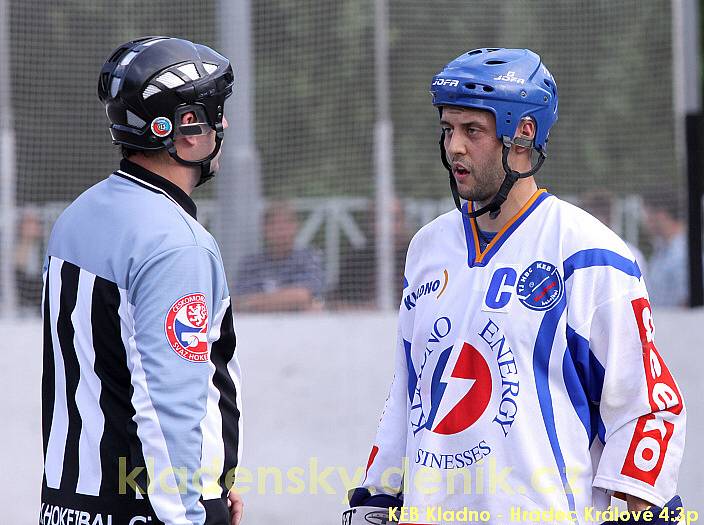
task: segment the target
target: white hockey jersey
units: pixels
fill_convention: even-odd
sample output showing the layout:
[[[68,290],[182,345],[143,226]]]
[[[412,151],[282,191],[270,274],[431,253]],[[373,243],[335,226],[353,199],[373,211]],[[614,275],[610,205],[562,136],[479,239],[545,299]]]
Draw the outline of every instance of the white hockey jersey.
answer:
[[[485,512],[491,523],[595,521],[593,511],[607,508],[612,493],[629,493],[661,506],[675,494],[685,435],[685,411],[681,393],[655,346],[653,318],[641,273],[625,243],[592,216],[540,189],[481,252],[475,222],[453,210],[420,229],[409,245],[400,313],[395,375],[368,463],[364,485],[373,493],[404,494],[403,523],[449,523],[468,519],[460,512]]]

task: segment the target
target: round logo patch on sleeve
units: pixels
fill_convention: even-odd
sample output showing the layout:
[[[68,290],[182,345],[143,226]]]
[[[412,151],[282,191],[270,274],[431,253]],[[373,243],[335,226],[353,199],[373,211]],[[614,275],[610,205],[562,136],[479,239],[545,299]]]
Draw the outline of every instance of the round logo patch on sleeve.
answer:
[[[186,295],[177,300],[170,308],[167,314],[165,324],[165,333],[170,346],[181,357],[192,362],[208,362],[208,346],[207,342],[208,328],[208,315],[205,295],[200,293]]]
[[[518,281],[517,292],[520,302],[531,310],[544,311],[551,309],[559,302],[562,297],[564,290],[563,280],[556,266],[543,261],[536,261],[527,268],[521,275]]]

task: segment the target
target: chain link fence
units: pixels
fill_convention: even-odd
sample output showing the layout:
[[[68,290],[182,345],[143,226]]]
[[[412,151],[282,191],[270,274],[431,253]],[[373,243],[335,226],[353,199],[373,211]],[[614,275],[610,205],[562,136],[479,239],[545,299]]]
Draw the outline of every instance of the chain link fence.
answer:
[[[406,244],[419,226],[453,207],[437,148],[439,125],[427,91],[431,77],[449,60],[475,47],[529,47],[539,53],[556,78],[560,95],[560,117],[551,135],[548,158],[537,181],[553,193],[577,202],[596,203],[591,209],[648,256],[658,247],[657,233],[640,219],[645,206],[659,199],[676,211],[683,202],[684,184],[678,165],[674,110],[672,5],[669,0],[515,1],[510,2],[390,0],[388,7],[388,72],[375,69],[375,38],[381,26],[373,1],[257,0],[250,7],[253,121],[238,121],[237,114],[228,114],[231,134],[240,126],[253,126],[258,173],[244,173],[226,162],[216,181],[195,192],[205,223],[213,227],[221,244],[239,242],[228,265],[230,285],[241,311],[275,311],[281,309],[276,293],[289,286],[308,290],[304,300],[290,310],[377,308],[379,285],[388,287],[398,303]],[[4,223],[5,280],[3,302],[38,315],[44,245],[54,217],[79,193],[111,173],[119,160],[117,148],[111,145],[105,115],[96,95],[98,70],[116,44],[150,33],[189,38],[221,49],[228,31],[240,31],[242,20],[223,19],[225,0],[138,2],[5,0],[10,82],[0,84],[0,109],[12,115],[3,154],[3,179],[14,184],[12,224]],[[374,129],[377,118],[375,89],[381,75],[387,75],[391,117],[394,197],[385,209],[377,209]],[[227,233],[238,228],[222,204],[248,188],[244,180],[260,185],[247,209],[254,219],[248,242],[230,240]],[[378,282],[377,221],[384,215],[388,218],[392,284]]]

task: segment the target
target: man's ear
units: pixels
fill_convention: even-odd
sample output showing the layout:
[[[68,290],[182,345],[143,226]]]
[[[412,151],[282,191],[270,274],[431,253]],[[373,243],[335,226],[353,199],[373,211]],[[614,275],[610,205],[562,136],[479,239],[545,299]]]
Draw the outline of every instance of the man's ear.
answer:
[[[530,118],[523,118],[520,122],[516,132],[515,137],[523,139],[532,141],[535,137],[536,131],[536,126],[534,121]],[[517,152],[521,153],[529,149],[525,147],[519,146],[515,146]]]
[[[189,111],[185,113],[181,116],[181,120],[180,125],[185,125],[192,124],[197,122],[197,118],[194,112]],[[181,135],[177,140],[185,140],[188,144],[193,145],[197,142],[194,136]]]
[[[535,123],[532,119],[528,118],[523,118],[518,127],[517,134],[518,136],[531,140],[535,137],[536,128]]]
[[[181,118],[181,124],[190,124],[194,122],[196,122],[196,117],[194,112],[190,111],[185,113],[184,113]]]

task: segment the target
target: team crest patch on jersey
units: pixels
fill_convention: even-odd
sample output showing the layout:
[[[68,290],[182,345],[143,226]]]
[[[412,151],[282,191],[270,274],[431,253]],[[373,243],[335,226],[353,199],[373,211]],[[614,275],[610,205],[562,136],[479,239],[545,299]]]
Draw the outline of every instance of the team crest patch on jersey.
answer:
[[[208,354],[207,336],[208,330],[208,314],[205,296],[200,293],[186,295],[177,300],[170,308],[166,316],[165,327],[166,336],[170,346],[181,357],[192,362],[208,362]]]
[[[530,309],[538,311],[545,311],[550,309],[556,305],[560,300],[564,292],[564,287],[562,278],[555,265],[541,261],[536,261],[529,266],[521,275],[518,281],[517,288],[517,294],[521,303]]]

